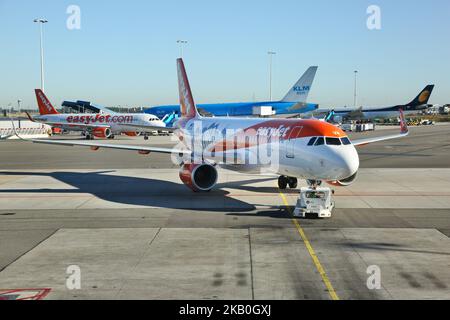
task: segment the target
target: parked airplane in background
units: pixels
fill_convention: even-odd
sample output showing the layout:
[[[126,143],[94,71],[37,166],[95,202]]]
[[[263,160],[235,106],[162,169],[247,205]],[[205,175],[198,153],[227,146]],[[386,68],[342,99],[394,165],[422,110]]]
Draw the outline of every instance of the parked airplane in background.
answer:
[[[215,116],[248,116],[261,115],[266,116],[294,114],[300,114],[317,109],[319,105],[307,103],[307,99],[313,83],[318,67],[312,65],[289,91],[283,99],[279,101],[250,102],[234,103],[208,104],[199,104],[197,106],[201,114],[209,114]],[[180,114],[180,105],[169,105],[167,106],[157,106],[149,108],[145,112],[157,115],[168,124],[173,124]]]
[[[129,136],[136,136],[138,132],[148,132],[148,131],[165,129],[166,125],[154,115],[146,114],[132,114],[116,113],[104,108],[101,114],[91,114],[87,113],[77,114],[60,114],[52,105],[40,88],[35,90],[40,116],[34,118],[27,114],[30,120],[34,122],[44,123],[53,127],[69,131],[81,131],[85,133],[86,139],[91,140],[95,137],[113,139],[114,135],[123,133]]]
[[[217,167],[222,166],[226,168],[241,172],[269,170],[280,176],[278,182],[281,189],[297,187],[297,178],[307,179],[313,185],[318,185],[322,181],[341,186],[347,186],[355,181],[359,168],[359,157],[355,147],[371,143],[403,137],[409,133],[401,110],[401,130],[399,134],[351,141],[343,131],[329,123],[313,119],[304,120],[300,119],[262,118],[239,118],[221,117],[213,118],[200,116],[194,102],[182,58],[177,63],[181,112],[182,117],[175,123],[176,133],[180,141],[179,148],[164,148],[145,146],[108,144],[99,142],[79,141],[27,140],[37,143],[70,146],[80,146],[89,147],[93,150],[104,148],[136,151],[141,154],[160,153],[170,154],[181,161],[180,180],[194,191],[210,191],[216,185],[218,177]],[[260,155],[262,148],[273,150],[271,156],[271,163],[267,163]],[[251,157],[255,162],[248,161]]]
[[[351,119],[364,119],[387,118],[398,117],[399,110],[403,110],[406,115],[416,114],[431,107],[433,105],[427,105],[434,88],[434,85],[427,85],[414,100],[407,104],[388,107],[362,107],[358,108],[352,107],[328,108],[320,108],[312,112],[314,114],[324,114],[334,110],[334,117],[340,116],[339,117]]]

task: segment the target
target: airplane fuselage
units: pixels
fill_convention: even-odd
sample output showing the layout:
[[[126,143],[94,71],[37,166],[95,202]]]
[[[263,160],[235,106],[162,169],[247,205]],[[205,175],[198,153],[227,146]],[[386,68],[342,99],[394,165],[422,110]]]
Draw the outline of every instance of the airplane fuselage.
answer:
[[[318,106],[317,104],[292,102],[272,101],[266,101],[262,102],[250,102],[234,103],[212,104],[202,104],[196,105],[201,112],[205,112],[217,116],[250,116],[254,115],[254,107],[272,107],[272,109],[276,115],[293,114],[308,112],[315,110]],[[166,115],[174,113],[179,113],[180,109],[180,105],[169,105],[165,106],[158,106],[149,108],[145,112],[154,114],[161,118],[162,118]]]
[[[402,109],[405,115],[411,115],[416,114],[428,108],[428,105],[413,106],[403,105],[388,107],[363,107],[359,108],[351,107],[325,108],[320,108],[312,112],[314,115],[321,114],[325,114],[334,109],[335,116],[348,117],[356,117],[360,116],[361,118],[368,119],[374,119],[378,118],[382,119],[387,118],[393,118],[398,117],[400,108]]]
[[[164,128],[166,125],[155,116],[148,114],[121,114],[50,114],[34,117],[33,120],[42,123],[49,123],[53,126],[72,131],[90,131],[85,125],[89,125],[91,128],[95,128],[98,124],[98,128],[109,127],[112,133],[117,134],[124,132],[132,132],[137,131],[136,126],[142,125],[143,127],[148,126],[152,126]]]
[[[346,134],[338,128],[326,122],[315,120],[281,119],[233,118],[198,118],[189,120],[183,119],[174,124],[180,129],[180,140],[191,150],[199,156],[200,160],[209,159],[229,169],[244,172],[263,170],[282,175],[307,179],[318,179],[328,181],[333,181],[347,178],[355,174],[359,168],[359,159],[356,149],[349,141]],[[314,138],[323,139],[323,143],[309,145]]]

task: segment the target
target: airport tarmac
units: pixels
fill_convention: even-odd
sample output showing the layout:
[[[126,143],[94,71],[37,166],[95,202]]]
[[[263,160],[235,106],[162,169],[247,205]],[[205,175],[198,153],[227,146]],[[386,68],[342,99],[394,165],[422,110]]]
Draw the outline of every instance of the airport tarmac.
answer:
[[[73,147],[62,148],[58,146],[29,144],[13,140],[0,141],[0,168],[7,169],[116,169],[140,168],[155,169],[178,168],[170,160],[169,155],[157,154],[151,154],[147,156],[138,156],[134,153],[117,150],[101,150],[94,152],[87,148]],[[410,127],[410,136],[397,140],[388,141],[381,143],[369,145],[359,149],[362,168],[450,168],[450,124],[440,124],[435,126]],[[177,144],[176,138],[151,136],[148,141],[144,141],[142,137],[133,138],[119,137],[115,140],[109,140],[105,143],[124,143],[140,145],[153,145],[163,147],[171,147]],[[357,133],[349,133],[350,137],[364,138],[379,135],[395,134],[400,131],[399,127],[379,127],[375,132]],[[79,136],[66,136],[54,136],[54,139],[83,139]]]
[[[215,190],[206,194],[194,194],[179,182],[178,172],[164,155],[141,156],[128,152],[101,150],[94,152],[80,148],[69,148],[30,144],[25,142],[0,142],[0,297],[14,299],[16,291],[1,295],[2,291],[17,289],[49,289],[46,299],[379,299],[450,299],[450,125],[411,128],[411,137],[361,148],[361,170],[357,183],[347,188],[336,188],[336,207],[333,218],[325,220],[294,220],[290,213],[297,197],[296,191],[290,190],[280,193],[273,177],[245,175],[220,170],[220,182]],[[81,290],[69,290],[66,285],[68,266],[79,265],[81,272]],[[368,267],[380,268],[381,289],[368,289]],[[149,142],[130,140],[134,143],[170,145],[167,138],[154,137]],[[361,134],[369,136],[378,132]]]

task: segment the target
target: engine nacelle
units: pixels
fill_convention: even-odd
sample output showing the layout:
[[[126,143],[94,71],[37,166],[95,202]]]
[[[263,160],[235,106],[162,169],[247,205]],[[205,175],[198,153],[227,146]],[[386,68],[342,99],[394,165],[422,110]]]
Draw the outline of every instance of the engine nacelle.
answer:
[[[96,128],[92,131],[92,135],[98,138],[110,138],[112,135],[112,133],[110,129],[108,128]]]
[[[136,132],[124,132],[124,134],[130,137],[134,137],[138,136],[138,133]]]
[[[195,192],[205,192],[209,191],[216,185],[218,178],[218,174],[217,169],[213,166],[209,164],[185,164],[181,167],[179,175],[181,180],[184,184]]]
[[[63,132],[64,131],[60,128],[54,127],[52,127],[52,134],[54,135],[58,134],[62,134]]]
[[[357,178],[358,172],[355,173],[355,174],[348,178],[340,180],[334,181],[327,181],[327,183],[334,186],[343,187],[348,186],[354,183]]]

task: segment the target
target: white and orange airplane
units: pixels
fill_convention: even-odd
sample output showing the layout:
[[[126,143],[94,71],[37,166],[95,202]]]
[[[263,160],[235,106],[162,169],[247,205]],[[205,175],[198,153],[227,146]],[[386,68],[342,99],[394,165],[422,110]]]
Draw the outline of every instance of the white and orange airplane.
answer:
[[[105,111],[101,114],[60,114],[53,106],[42,90],[36,88],[35,92],[37,100],[40,116],[33,117],[27,113],[28,117],[31,121],[47,124],[54,128],[70,131],[83,131],[87,140],[92,140],[94,137],[112,139],[114,135],[123,133],[129,136],[137,136],[136,131],[142,131],[165,130],[166,124],[157,117],[150,114],[132,114],[116,113],[110,110]]]
[[[318,185],[323,181],[338,186],[347,186],[355,181],[359,168],[359,157],[355,147],[377,142],[403,137],[409,134],[402,111],[400,111],[401,123],[401,130],[400,134],[351,141],[342,130],[326,122],[318,120],[241,118],[207,118],[199,116],[192,94],[182,59],[177,59],[179,85],[180,105],[182,116],[175,124],[179,145],[174,149],[145,146],[106,144],[100,142],[43,140],[28,140],[37,143],[70,146],[80,146],[89,147],[93,150],[104,148],[127,150],[148,154],[153,152],[170,154],[181,164],[180,178],[183,183],[194,191],[210,191],[216,185],[218,177],[217,167],[223,167],[241,172],[266,171],[279,176],[278,182],[281,189],[297,187],[297,179],[305,179],[312,185]]]

